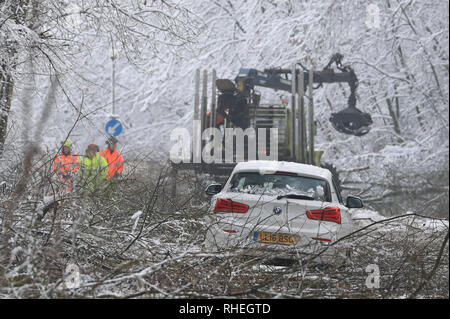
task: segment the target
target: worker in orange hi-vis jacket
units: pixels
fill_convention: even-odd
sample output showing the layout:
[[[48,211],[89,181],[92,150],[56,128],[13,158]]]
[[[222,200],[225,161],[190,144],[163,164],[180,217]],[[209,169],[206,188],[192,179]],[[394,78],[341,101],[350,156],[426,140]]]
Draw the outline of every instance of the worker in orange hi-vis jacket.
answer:
[[[72,154],[71,150],[72,144],[70,140],[67,140],[63,143],[62,148],[60,153],[55,155],[52,164],[52,168],[56,173],[66,192],[70,192],[73,184],[75,174],[78,170],[80,166],[79,160],[77,154]]]
[[[123,170],[123,158],[120,152],[116,148],[118,142],[116,138],[111,135],[106,142],[107,148],[103,151],[98,154],[104,157],[108,164],[108,171],[107,180],[111,181],[121,175]]]

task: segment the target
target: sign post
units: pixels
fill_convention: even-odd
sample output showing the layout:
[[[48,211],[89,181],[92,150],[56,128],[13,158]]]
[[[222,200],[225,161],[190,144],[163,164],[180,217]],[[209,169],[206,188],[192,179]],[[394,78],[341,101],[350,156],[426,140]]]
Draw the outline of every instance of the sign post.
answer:
[[[120,121],[116,119],[111,119],[106,123],[105,130],[108,135],[116,137],[117,136],[122,132],[123,127]]]

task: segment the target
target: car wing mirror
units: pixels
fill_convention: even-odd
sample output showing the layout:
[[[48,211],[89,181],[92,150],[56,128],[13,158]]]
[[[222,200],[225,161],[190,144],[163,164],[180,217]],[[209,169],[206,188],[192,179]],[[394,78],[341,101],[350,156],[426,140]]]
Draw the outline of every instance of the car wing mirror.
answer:
[[[346,202],[346,207],[351,208],[363,208],[364,206],[362,201],[360,198],[352,196],[348,196]]]
[[[213,195],[217,194],[222,190],[223,186],[222,184],[211,184],[206,188],[205,193],[208,195]]]

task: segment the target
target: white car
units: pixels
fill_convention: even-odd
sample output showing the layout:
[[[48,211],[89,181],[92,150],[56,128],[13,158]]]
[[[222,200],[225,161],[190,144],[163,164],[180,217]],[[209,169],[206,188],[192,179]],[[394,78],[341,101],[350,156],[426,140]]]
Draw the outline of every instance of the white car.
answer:
[[[245,249],[245,254],[271,256],[278,258],[298,258],[307,254],[312,257],[320,253],[320,258],[315,259],[324,262],[332,261],[337,252],[341,256],[348,256],[348,248],[342,249],[332,243],[355,230],[348,208],[361,208],[363,204],[360,198],[349,196],[345,206],[329,170],[315,166],[288,162],[261,161],[238,162],[225,185],[213,184],[206,189],[207,195],[213,195],[210,212],[207,217],[209,226],[206,236],[205,246],[212,251],[224,251],[236,249]]]

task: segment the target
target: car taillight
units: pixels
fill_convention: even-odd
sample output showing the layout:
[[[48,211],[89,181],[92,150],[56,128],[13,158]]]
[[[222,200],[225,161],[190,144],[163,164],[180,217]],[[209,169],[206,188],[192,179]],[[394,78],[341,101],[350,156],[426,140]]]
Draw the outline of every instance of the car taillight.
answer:
[[[219,198],[216,203],[214,210],[214,213],[220,213],[218,212],[229,213],[245,213],[248,211],[249,207],[248,205],[241,203],[230,200],[232,199],[227,199]]]
[[[336,207],[327,207],[327,208],[315,210],[309,210],[305,213],[309,219],[316,220],[329,221],[341,224],[341,218],[340,209]]]

